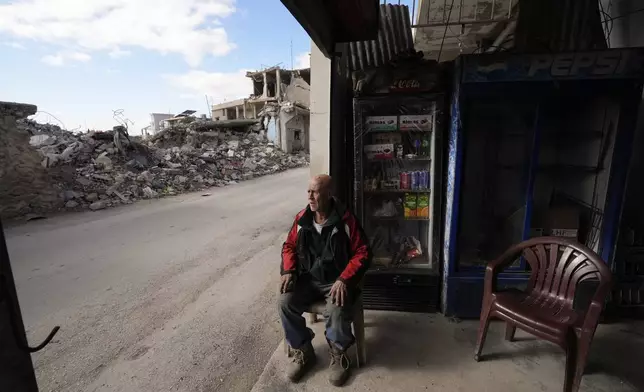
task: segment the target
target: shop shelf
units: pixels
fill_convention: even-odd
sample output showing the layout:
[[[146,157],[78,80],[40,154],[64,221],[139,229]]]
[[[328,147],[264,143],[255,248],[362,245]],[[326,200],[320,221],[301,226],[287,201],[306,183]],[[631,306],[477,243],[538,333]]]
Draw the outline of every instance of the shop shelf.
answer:
[[[400,216],[384,217],[372,216],[371,219],[385,221],[428,221],[431,219],[428,217],[408,217]]]
[[[379,159],[367,159],[367,161],[371,163],[374,162],[391,162],[395,161],[406,162],[415,162],[413,161],[424,162],[431,161],[431,158],[427,157],[420,157],[416,158],[399,158]]]
[[[365,190],[364,193],[367,194],[394,194],[415,193],[429,193],[432,191],[429,189],[416,190],[406,189],[392,189],[390,190]]]
[[[365,133],[430,133],[433,131],[431,130],[422,130],[418,129],[408,130],[402,130],[399,129],[395,130],[366,130]]]

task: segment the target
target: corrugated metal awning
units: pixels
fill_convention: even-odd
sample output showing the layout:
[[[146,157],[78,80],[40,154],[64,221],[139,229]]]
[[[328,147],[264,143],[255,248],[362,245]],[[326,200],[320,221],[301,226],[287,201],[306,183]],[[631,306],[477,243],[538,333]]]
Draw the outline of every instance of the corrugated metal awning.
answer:
[[[382,4],[380,7],[380,22],[377,40],[353,42],[349,43],[350,65],[351,70],[357,70],[385,65],[402,53],[412,51],[414,47],[412,35],[411,22],[409,7],[405,5]]]

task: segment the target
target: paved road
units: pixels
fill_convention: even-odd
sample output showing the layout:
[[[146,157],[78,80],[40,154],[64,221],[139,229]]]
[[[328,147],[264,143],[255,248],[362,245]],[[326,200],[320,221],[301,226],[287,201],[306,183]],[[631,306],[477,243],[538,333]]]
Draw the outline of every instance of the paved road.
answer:
[[[61,330],[51,345],[33,357],[41,391],[249,391],[280,340],[280,328],[275,308],[280,248],[293,217],[305,201],[308,169],[299,169],[223,188],[209,190],[211,195],[192,194],[156,201],[144,202],[118,209],[67,215],[7,229],[7,240],[28,335],[32,344],[44,338],[52,326],[61,325]]]

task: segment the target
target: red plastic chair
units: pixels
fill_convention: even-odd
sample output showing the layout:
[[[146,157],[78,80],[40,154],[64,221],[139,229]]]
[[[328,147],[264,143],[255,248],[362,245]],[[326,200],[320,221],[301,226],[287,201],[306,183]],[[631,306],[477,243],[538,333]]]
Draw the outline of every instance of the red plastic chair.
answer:
[[[495,317],[506,322],[506,339],[512,342],[517,327],[538,337],[559,345],[566,353],[566,362],[564,392],[577,392],[582,378],[590,347],[606,297],[611,287],[611,272],[599,256],[587,247],[572,240],[559,237],[540,237],[525,241],[510,248],[501,257],[486,266],[483,303],[474,360],[479,361],[491,318]],[[515,261],[522,254],[531,267],[531,274],[526,291],[496,291],[495,286],[497,275],[506,267]],[[593,279],[598,285],[588,309],[581,311],[573,309],[573,302],[579,282]]]

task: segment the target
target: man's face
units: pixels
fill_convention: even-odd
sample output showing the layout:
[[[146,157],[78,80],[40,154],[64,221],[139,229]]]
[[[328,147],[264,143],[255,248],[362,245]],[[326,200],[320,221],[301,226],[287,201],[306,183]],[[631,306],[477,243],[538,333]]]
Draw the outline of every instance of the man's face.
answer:
[[[308,200],[310,209],[314,212],[319,211],[323,211],[326,209],[329,199],[329,194],[328,189],[326,189],[320,181],[314,179],[310,181],[308,189]]]

